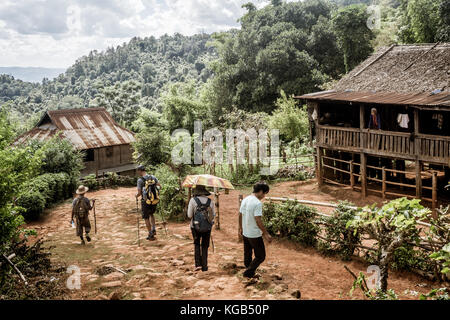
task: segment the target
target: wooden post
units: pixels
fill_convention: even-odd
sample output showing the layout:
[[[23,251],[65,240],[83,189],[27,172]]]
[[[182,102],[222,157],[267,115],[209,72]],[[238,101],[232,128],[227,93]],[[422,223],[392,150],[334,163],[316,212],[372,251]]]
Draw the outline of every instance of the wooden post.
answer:
[[[316,175],[319,187],[320,187],[323,185],[322,168],[322,150],[319,146],[315,149],[317,150],[316,163]]]
[[[382,170],[382,197],[384,201],[386,198],[386,169],[383,165]]]
[[[422,169],[422,163],[420,160],[416,160],[415,164],[416,182],[416,198],[420,199],[422,196],[422,179],[421,175]]]
[[[361,153],[360,157],[361,159],[360,169],[361,179],[361,189],[363,198],[366,198],[367,196],[367,156],[365,153]]]
[[[355,182],[354,179],[354,163],[352,159],[350,162],[350,184],[353,191],[354,189]]]
[[[243,196],[241,193],[239,196],[239,207],[238,207],[239,209],[238,210],[240,211],[241,204],[243,200]],[[243,237],[242,235],[238,233],[238,240],[239,244],[241,242],[243,242]]]
[[[437,210],[437,173],[435,172],[433,172],[432,177],[432,213],[434,218],[437,219],[438,217]]]
[[[214,188],[215,204],[216,222],[216,229],[219,230],[220,230],[220,220],[219,203],[219,192],[218,188]]]

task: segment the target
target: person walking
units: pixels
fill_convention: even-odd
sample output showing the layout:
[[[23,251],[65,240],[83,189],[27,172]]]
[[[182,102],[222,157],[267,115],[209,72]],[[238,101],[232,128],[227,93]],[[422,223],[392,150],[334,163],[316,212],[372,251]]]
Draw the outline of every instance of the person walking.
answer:
[[[194,241],[195,263],[195,271],[208,271],[208,250],[210,242],[212,227],[214,223],[215,212],[214,203],[208,196],[212,194],[206,190],[205,186],[197,185],[193,190],[193,196],[189,201],[187,214],[189,218],[191,218],[190,226]]]
[[[141,196],[141,202],[142,218],[144,219],[147,229],[149,233],[146,239],[152,241],[157,239],[155,237],[156,233],[156,224],[154,214],[156,210],[157,206],[159,202],[159,190],[161,187],[161,185],[156,177],[152,175],[147,174],[146,170],[144,166],[140,165],[137,169],[137,172],[139,177],[137,183],[137,192],[135,196],[137,200]]]
[[[75,217],[76,225],[76,235],[81,238],[81,244],[85,246],[85,242],[83,236],[83,231],[84,231],[86,239],[90,243],[91,239],[89,235],[91,228],[89,217],[89,211],[92,210],[95,204],[95,198],[92,202],[84,195],[88,192],[89,188],[82,185],[76,190],[77,197],[73,201],[72,213],[71,220],[72,225]]]
[[[271,237],[264,226],[262,220],[262,202],[261,202],[270,190],[269,186],[263,182],[258,182],[253,187],[253,194],[243,199],[239,212],[239,234],[243,235],[244,253],[244,262],[246,269],[243,274],[244,277],[251,278],[255,277],[256,270],[265,259],[266,255],[264,239],[269,242],[273,241]]]

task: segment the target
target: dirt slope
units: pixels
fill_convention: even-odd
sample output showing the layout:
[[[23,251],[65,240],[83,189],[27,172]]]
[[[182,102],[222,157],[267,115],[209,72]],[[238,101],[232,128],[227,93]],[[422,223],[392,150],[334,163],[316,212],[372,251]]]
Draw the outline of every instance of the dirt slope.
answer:
[[[251,190],[235,191],[220,196],[220,208],[221,230],[214,230],[215,253],[210,247],[209,272],[193,273],[193,247],[188,223],[169,223],[167,237],[162,226],[158,226],[157,241],[150,242],[145,239],[146,233],[144,224],[141,219],[141,247],[137,246],[136,212],[134,198],[135,188],[120,188],[89,193],[88,197],[97,198],[97,218],[98,234],[93,236],[93,241],[82,247],[69,224],[71,206],[69,201],[49,210],[40,222],[31,224],[53,249],[53,259],[81,267],[81,290],[73,290],[70,295],[74,299],[104,299],[111,298],[134,299],[294,299],[291,293],[300,289],[303,299],[348,299],[363,298],[358,291],[351,298],[348,294],[352,284],[352,278],[344,269],[344,263],[337,258],[321,256],[315,249],[301,247],[285,241],[275,241],[267,247],[267,258],[260,269],[262,277],[258,283],[247,286],[242,277],[243,253],[242,244],[238,243],[236,230],[239,193],[248,194]],[[349,199],[361,205],[360,195],[341,188],[327,187],[327,193],[319,192],[313,180],[307,183],[289,182],[279,184],[271,191],[271,196],[285,196],[322,201],[336,201],[335,197]],[[422,293],[430,290],[432,284],[410,273],[391,272],[388,284],[404,299],[418,299],[404,290],[416,291]],[[116,272],[98,276],[98,267],[111,266],[127,271],[126,275]],[[355,272],[366,271],[367,265],[354,261],[345,263]],[[233,268],[232,263],[237,263],[237,268]],[[368,201],[378,201],[374,198]]]

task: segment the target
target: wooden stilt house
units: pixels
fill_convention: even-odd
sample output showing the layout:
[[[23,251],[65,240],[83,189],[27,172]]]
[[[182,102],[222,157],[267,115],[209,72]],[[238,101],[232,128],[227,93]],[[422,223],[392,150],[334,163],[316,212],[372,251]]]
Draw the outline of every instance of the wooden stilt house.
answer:
[[[450,44],[425,44],[423,45],[395,45],[378,51],[340,80],[333,90],[303,95],[296,98],[306,101],[310,117],[311,137],[315,142],[316,158],[316,170],[319,184],[328,183],[351,186],[354,190],[361,190],[363,197],[370,193],[376,193],[384,198],[404,196],[421,198],[435,206],[450,199],[446,186],[450,178]]]

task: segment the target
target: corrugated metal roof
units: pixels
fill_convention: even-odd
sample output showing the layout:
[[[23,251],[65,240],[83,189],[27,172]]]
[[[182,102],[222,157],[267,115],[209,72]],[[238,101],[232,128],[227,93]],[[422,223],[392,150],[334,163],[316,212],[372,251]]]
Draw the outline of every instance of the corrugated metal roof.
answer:
[[[430,106],[428,107],[441,106],[450,107],[450,93],[444,92],[434,94],[424,93],[412,93],[408,94],[404,93],[376,92],[339,91],[332,90],[330,91],[326,91],[302,95],[294,98],[309,100],[327,100],[332,101],[370,103],[395,105]]]
[[[77,149],[81,150],[127,144],[135,141],[134,133],[129,130],[122,127],[116,123],[108,112],[103,108],[88,108],[84,109],[75,109],[67,110],[47,111],[44,116],[35,128],[21,136],[16,140],[15,145],[19,144],[31,139],[46,140],[58,132],[61,132],[63,136],[69,140]]]

